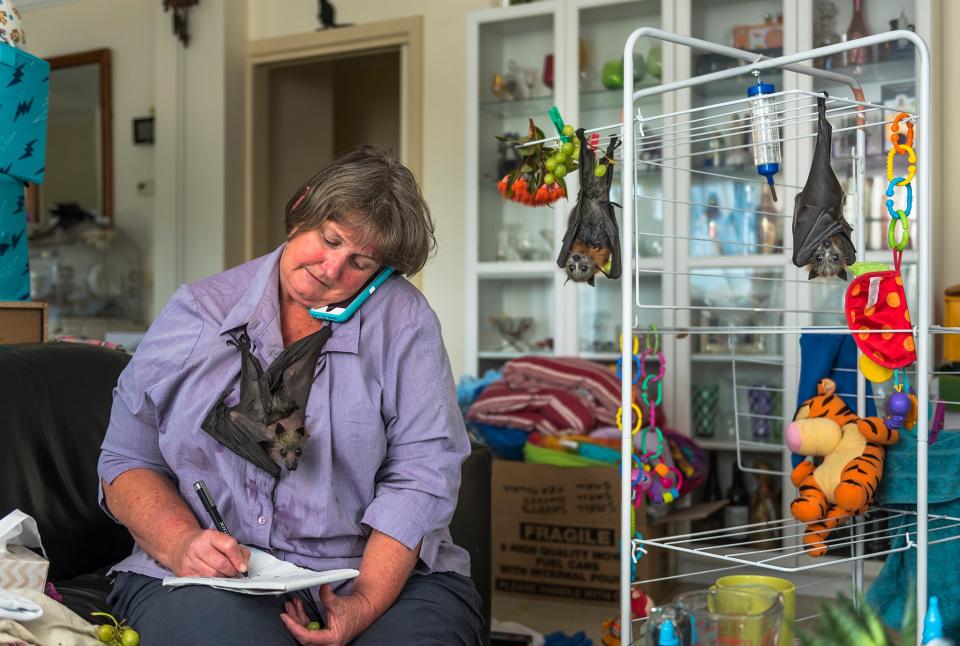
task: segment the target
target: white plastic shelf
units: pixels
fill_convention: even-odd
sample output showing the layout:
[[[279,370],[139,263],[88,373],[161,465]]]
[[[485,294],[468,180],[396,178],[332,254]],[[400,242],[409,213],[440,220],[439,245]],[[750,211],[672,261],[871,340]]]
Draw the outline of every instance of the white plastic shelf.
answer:
[[[812,557],[807,554],[805,546],[790,539],[802,534],[806,525],[791,518],[765,523],[755,523],[736,527],[690,533],[655,539],[634,540],[635,546],[641,549],[659,548],[714,559],[719,562],[754,567],[784,573],[793,573],[905,551],[916,547],[915,534],[918,521],[916,512],[876,507],[855,521],[839,525],[823,542],[827,547],[826,556]],[[928,545],[949,542],[960,538],[960,517],[928,514]],[[771,541],[770,532],[778,532],[780,547],[765,547]],[[831,551],[850,550],[851,556],[830,557]],[[868,548],[879,543],[890,546],[872,550]],[[890,521],[899,521],[896,527],[890,527]],[[635,582],[641,584],[663,579]]]

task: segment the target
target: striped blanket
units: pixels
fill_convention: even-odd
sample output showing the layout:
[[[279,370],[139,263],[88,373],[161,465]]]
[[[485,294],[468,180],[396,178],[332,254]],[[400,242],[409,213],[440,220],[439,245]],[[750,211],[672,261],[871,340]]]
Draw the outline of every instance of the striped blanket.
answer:
[[[583,359],[564,357],[524,357],[509,361],[503,368],[503,379],[488,386],[469,409],[468,419],[497,426],[540,432],[551,435],[589,432],[598,425],[615,425],[616,413],[620,403],[620,382],[615,373],[607,368]]]

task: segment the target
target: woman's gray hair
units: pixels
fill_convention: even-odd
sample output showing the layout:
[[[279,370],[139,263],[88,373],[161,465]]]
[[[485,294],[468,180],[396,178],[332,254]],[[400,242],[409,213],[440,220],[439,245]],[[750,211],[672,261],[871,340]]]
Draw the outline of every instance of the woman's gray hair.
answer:
[[[382,264],[394,267],[401,274],[411,276],[422,268],[436,247],[434,223],[415,177],[410,170],[388,152],[373,146],[363,146],[343,154],[305,183],[286,204],[285,219],[288,234],[320,229],[325,221],[329,220],[350,228],[355,232],[354,242],[360,246],[373,245],[375,258]]]

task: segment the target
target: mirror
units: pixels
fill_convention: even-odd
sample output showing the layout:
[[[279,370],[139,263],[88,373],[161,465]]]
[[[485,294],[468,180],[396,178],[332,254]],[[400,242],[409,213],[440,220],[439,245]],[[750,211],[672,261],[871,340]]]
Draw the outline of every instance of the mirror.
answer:
[[[111,53],[108,48],[47,59],[51,65],[48,110],[48,126],[45,179],[43,185],[29,185],[27,202],[28,219],[42,224],[48,220],[50,209],[58,203],[76,203],[83,209],[101,214],[112,220],[112,135]]]

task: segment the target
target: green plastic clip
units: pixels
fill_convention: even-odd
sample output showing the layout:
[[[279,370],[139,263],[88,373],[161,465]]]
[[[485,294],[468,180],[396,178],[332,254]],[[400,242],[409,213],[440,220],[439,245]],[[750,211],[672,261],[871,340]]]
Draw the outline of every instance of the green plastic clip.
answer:
[[[548,114],[562,142],[565,143],[572,141],[572,137],[563,134],[563,129],[565,125],[558,108],[554,105],[549,109]]]

